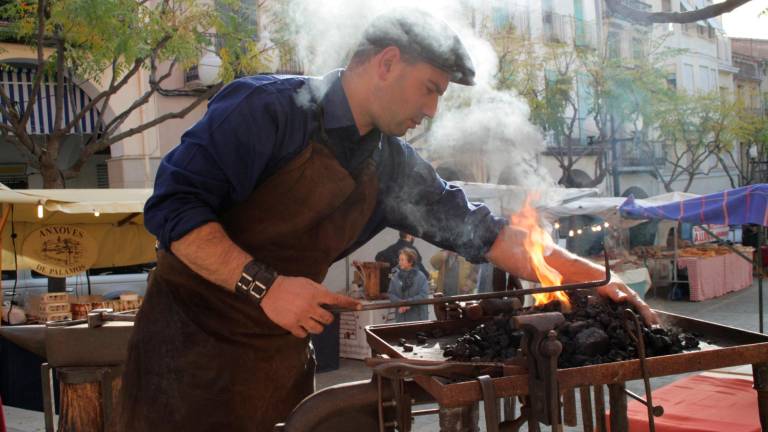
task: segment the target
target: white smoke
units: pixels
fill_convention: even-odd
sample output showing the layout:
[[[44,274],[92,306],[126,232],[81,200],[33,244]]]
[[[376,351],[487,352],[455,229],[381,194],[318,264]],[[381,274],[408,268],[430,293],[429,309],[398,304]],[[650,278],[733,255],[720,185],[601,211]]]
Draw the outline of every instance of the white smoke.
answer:
[[[390,1],[356,0],[295,0],[290,19],[295,31],[298,55],[307,74],[320,75],[329,70],[343,66],[360,39],[364,29],[372,18],[392,8],[418,7],[446,21],[461,37],[474,62],[477,84],[471,88],[452,84],[440,103],[438,112],[427,137],[431,149],[445,149],[449,146],[460,146],[471,143],[484,149],[492,172],[497,174],[504,167],[513,167],[518,185],[540,188],[555,185],[543,168],[536,165],[537,156],[546,148],[541,133],[528,120],[529,110],[525,102],[512,92],[496,90],[494,76],[497,70],[498,58],[491,44],[479,36],[476,30],[484,10],[489,10],[488,2],[460,0],[430,0],[418,2],[399,0]]]

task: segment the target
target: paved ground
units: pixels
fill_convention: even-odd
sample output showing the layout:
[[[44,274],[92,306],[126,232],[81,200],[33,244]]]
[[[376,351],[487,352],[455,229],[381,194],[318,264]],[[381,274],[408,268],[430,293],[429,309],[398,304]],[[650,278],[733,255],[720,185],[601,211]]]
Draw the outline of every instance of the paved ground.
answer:
[[[656,309],[711,321],[730,326],[754,331],[758,331],[758,296],[757,281],[753,287],[704,302],[670,301],[665,299],[663,292],[658,292],[659,296],[646,299]],[[370,378],[371,374],[361,361],[342,359],[340,369],[317,375],[317,385],[318,389],[339,383],[361,380]],[[31,432],[44,431],[42,413],[9,407],[4,407],[9,432]],[[438,431],[436,415],[416,418],[414,432]],[[681,377],[679,375],[653,379],[652,383],[654,388],[660,387]],[[629,382],[627,387],[639,394],[644,394],[641,381]],[[764,313],[765,324],[768,328],[768,313]],[[580,431],[580,428],[566,428],[565,431]],[[766,292],[768,296],[768,281],[764,281]],[[483,422],[481,418],[481,431]]]

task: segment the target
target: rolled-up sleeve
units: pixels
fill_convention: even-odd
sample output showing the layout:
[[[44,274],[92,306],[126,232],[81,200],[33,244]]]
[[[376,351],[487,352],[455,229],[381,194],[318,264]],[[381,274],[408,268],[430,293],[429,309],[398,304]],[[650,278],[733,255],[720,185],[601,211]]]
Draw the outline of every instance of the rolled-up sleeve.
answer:
[[[464,191],[457,186],[448,183],[439,177],[432,166],[417,154],[411,146],[393,139],[390,143],[397,151],[391,156],[397,166],[392,184],[384,198],[384,206],[388,225],[394,228],[406,231],[439,247],[455,251],[474,264],[486,262],[485,256],[506,222],[503,218],[495,217],[486,206],[482,204],[469,202]]]
[[[158,238],[161,248],[168,249],[171,243],[179,239],[192,230],[208,222],[217,220],[222,211],[245,199],[255,187],[268,163],[279,140],[285,113],[278,98],[270,96],[269,86],[259,86],[237,81],[224,88],[212,101],[204,118],[183,134],[180,144],[163,158],[158,170],[153,194],[145,205],[145,224],[148,230]]]

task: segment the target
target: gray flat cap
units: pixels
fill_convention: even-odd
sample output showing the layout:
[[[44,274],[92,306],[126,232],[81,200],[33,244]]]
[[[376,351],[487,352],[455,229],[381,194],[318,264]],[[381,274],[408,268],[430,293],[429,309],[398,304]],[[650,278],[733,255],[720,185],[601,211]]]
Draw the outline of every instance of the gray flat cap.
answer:
[[[450,74],[452,82],[464,85],[474,85],[475,69],[471,58],[458,35],[449,25],[440,19],[424,11],[414,8],[398,8],[375,17],[365,30],[363,36],[363,40],[372,46],[379,47],[395,46],[405,53],[415,56]]]

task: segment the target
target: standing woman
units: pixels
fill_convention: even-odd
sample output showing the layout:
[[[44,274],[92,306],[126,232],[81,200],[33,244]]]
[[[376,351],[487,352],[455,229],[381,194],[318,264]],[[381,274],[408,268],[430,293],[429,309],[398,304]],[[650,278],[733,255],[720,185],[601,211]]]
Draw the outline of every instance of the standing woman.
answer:
[[[429,295],[427,279],[421,271],[414,267],[418,261],[418,255],[412,248],[404,248],[400,250],[397,271],[390,281],[389,290],[389,297],[392,302],[426,299]],[[399,307],[396,311],[396,322],[402,322],[428,320],[428,310],[427,305],[410,306]]]

